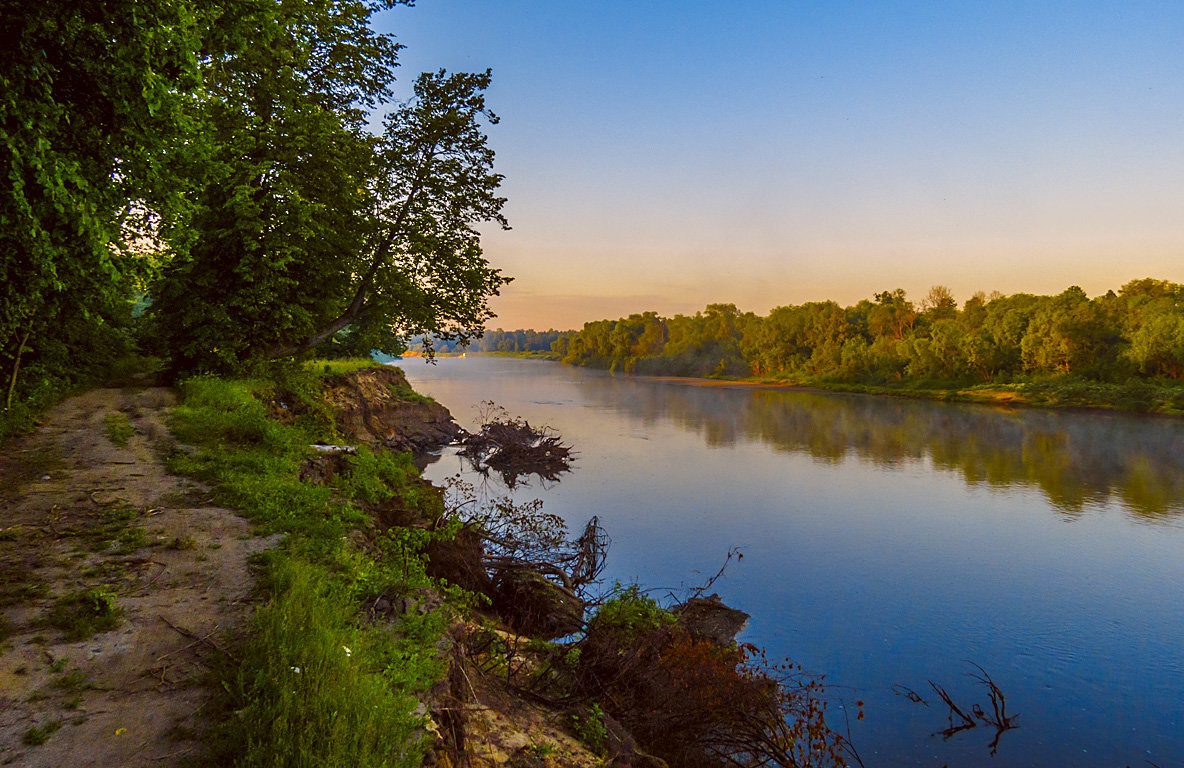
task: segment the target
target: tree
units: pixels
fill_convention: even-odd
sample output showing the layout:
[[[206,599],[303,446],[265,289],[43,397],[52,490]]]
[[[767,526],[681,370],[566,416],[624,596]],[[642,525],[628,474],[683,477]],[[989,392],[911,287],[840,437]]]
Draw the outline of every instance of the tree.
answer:
[[[355,350],[401,351],[401,337],[450,334],[464,341],[490,316],[485,302],[507,280],[485,263],[472,223],[493,220],[505,225],[495,191],[500,181],[481,127],[498,119],[483,104],[490,74],[421,75],[413,98],[387,119],[383,137],[368,131],[368,114],[389,99],[399,45],[370,27],[371,14],[407,0],[280,0],[269,3],[244,3],[219,19],[221,51],[207,62],[201,112],[208,125],[209,159],[187,238],[175,241],[173,258],[155,287],[152,313],[164,345],[178,370],[234,370],[256,360],[303,354],[341,333]]]
[[[378,6],[361,0],[247,2],[226,8],[214,26],[215,44],[203,67],[203,88],[194,106],[207,131],[192,140],[203,145],[207,159],[196,172],[195,214],[172,244],[172,259],[153,289],[152,315],[173,365],[180,369],[232,369],[291,334],[302,332],[314,321],[316,306],[346,288],[339,268],[349,269],[364,240],[366,189],[375,142],[365,129],[365,113],[389,96],[398,45],[369,28],[369,17]]]
[[[195,6],[183,0],[116,0],[100,3],[36,3],[0,0],[0,173],[6,181],[0,188],[0,361],[6,373],[7,399],[17,390],[18,375],[24,370],[43,382],[72,374],[126,347],[131,291],[144,277],[145,260],[135,253],[134,243],[145,220],[170,216],[179,199],[170,171],[187,128],[187,96],[197,85],[197,52],[205,47]]]
[[[373,233],[366,247],[366,270],[351,284],[352,298],[339,315],[302,340],[272,348],[271,357],[305,353],[348,325],[358,324],[372,334],[376,345],[401,332],[453,336],[463,343],[480,334],[484,322],[493,317],[485,302],[509,281],[484,260],[475,223],[494,221],[509,229],[501,210],[506,200],[495,195],[503,177],[493,171],[494,152],[487,146],[481,118],[494,125],[499,119],[485,107],[484,94],[492,73],[448,75],[442,71],[422,74],[415,83],[415,98],[389,118],[379,152],[379,174],[374,181],[377,205],[372,215]]]
[[[875,294],[876,303],[868,310],[867,319],[869,328],[874,336],[890,335],[897,340],[903,339],[906,333],[912,330],[917,314],[913,303],[907,299],[904,290],[899,288],[892,291],[886,291]]]
[[[1021,343],[1023,365],[1026,370],[1057,373],[1078,372],[1097,368],[1107,355],[1107,343],[1113,346],[1110,330],[1096,303],[1090,301],[1082,289],[1072,285],[1059,295],[1046,299],[1032,317]]]
[[[933,285],[921,303],[922,313],[929,322],[953,319],[957,313],[957,303],[948,287],[943,285]]]

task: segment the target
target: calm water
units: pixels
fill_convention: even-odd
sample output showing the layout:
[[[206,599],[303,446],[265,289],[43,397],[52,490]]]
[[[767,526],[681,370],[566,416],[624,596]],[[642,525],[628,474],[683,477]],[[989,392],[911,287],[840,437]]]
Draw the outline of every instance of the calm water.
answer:
[[[540,498],[575,529],[597,514],[613,539],[606,576],[676,590],[714,574],[733,545],[745,554],[714,587],[727,602],[754,615],[744,638],[821,674],[844,701],[865,700],[866,719],[850,727],[867,766],[1108,766],[1184,766],[1184,421],[1092,413],[1021,412],[874,397],[714,388],[646,381],[536,361],[472,358],[401,362],[415,388],[442,401],[463,426],[473,427],[480,401],[493,400],[517,416],[556,428],[580,452],[574,470],[555,485],[517,489],[519,499]],[[947,717],[926,681],[938,681],[963,706],[990,704],[966,660],[983,665],[1003,690],[1020,727],[1003,733],[994,758],[987,751],[995,729],[980,727],[943,741]],[[460,460],[447,453],[426,472],[437,481],[462,471]],[[892,692],[904,685],[932,700],[927,708]]]

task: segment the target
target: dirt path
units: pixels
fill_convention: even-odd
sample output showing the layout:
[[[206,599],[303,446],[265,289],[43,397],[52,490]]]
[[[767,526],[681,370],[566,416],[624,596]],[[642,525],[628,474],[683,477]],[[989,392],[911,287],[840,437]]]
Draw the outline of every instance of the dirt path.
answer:
[[[250,616],[248,556],[275,542],[255,537],[249,524],[229,510],[209,506],[201,486],[167,473],[162,458],[175,448],[163,418],[173,396],[165,389],[100,389],[66,401],[47,414],[39,431],[0,448],[0,766],[171,766],[200,756],[209,695],[203,679],[217,648],[232,651]],[[86,621],[98,625],[99,632],[83,638]]]

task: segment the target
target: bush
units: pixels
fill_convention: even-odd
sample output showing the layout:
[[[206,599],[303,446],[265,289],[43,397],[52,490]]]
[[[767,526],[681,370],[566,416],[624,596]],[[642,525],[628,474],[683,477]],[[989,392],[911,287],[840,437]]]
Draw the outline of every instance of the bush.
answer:
[[[693,637],[653,600],[632,587],[605,605],[590,622],[580,649],[575,676],[577,691],[602,703],[613,717],[620,721],[647,750],[673,764],[690,768],[719,768],[727,765],[842,766],[847,749],[845,740],[826,726],[824,688],[820,681],[787,664],[770,666],[754,646],[724,645]]]

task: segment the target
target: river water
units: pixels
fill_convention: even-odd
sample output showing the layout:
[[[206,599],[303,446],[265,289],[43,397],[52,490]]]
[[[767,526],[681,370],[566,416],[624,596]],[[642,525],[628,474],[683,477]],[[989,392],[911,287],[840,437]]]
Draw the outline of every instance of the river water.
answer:
[[[579,454],[572,471],[556,483],[517,488],[517,500],[539,498],[577,532],[596,514],[612,538],[605,577],[678,592],[715,574],[733,546],[743,554],[712,587],[728,603],[753,615],[743,638],[824,676],[835,697],[829,721],[843,728],[843,707],[863,699],[866,719],[850,722],[852,738],[868,766],[1184,766],[1184,420],[1112,414],[1007,410],[880,397],[726,388],[646,380],[537,361],[479,357],[400,361],[414,388],[441,401],[464,427],[474,427],[481,401],[493,400],[514,415],[557,429]],[[982,726],[943,739],[948,713],[928,682],[941,684],[958,705],[992,707],[970,661],[982,666],[1000,687],[1019,727],[1001,734],[994,757],[988,751],[996,729]],[[466,470],[460,459],[448,451],[424,473],[436,482]],[[928,704],[910,701],[903,688],[917,692]]]

